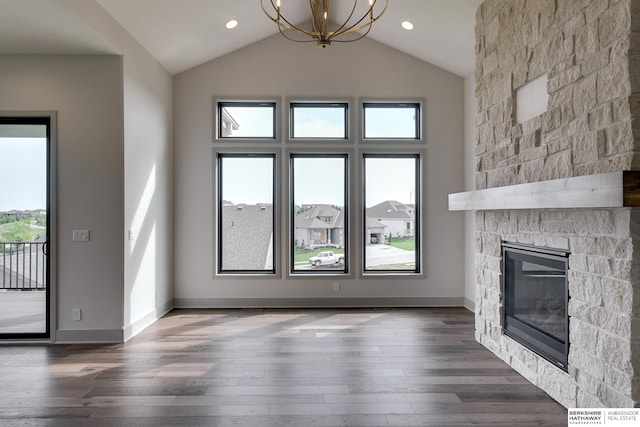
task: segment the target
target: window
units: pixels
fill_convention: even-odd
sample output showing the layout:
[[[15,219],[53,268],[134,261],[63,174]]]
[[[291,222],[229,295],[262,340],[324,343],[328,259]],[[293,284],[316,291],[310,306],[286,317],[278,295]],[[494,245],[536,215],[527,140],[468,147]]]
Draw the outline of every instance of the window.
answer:
[[[364,272],[399,272],[420,273],[420,205],[419,201],[420,187],[420,158],[418,154],[396,155],[364,154],[363,158],[364,172],[364,255]]]
[[[217,106],[217,139],[276,139],[276,102],[228,102],[218,101]]]
[[[275,245],[274,221],[275,191],[275,154],[218,154],[217,160],[218,174],[218,273],[275,273],[274,249]]]
[[[290,102],[290,135],[291,139],[339,139],[344,140],[348,139],[348,103],[312,102]]]
[[[291,272],[305,274],[348,273],[348,257],[347,182],[347,164],[348,158],[346,154],[309,155],[303,154],[292,154],[290,160],[291,207],[292,211],[291,232]]]
[[[421,140],[421,112],[420,103],[401,103],[379,102],[365,102],[362,104],[363,114],[363,139],[370,139],[374,140],[378,139],[390,139]]]
[[[350,98],[287,98],[287,119],[282,118],[279,97],[257,99],[217,98],[213,104],[217,144],[213,144],[215,155],[215,273],[221,275],[261,275],[301,277],[339,275],[351,277],[354,255],[358,257],[358,273],[366,276],[381,275],[411,276],[422,273],[421,187],[423,144],[413,144],[421,139],[424,100],[417,98],[390,101],[370,98],[356,102]],[[357,227],[357,248],[352,252],[353,235],[348,227]],[[359,200],[358,208],[352,212],[349,203]],[[288,128],[288,135],[282,139],[281,127]],[[359,105],[359,112],[354,112],[353,105]]]

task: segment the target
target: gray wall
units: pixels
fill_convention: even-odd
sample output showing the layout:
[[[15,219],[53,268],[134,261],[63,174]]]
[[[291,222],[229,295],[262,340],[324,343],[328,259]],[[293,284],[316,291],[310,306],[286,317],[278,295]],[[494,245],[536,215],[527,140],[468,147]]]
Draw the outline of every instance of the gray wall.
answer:
[[[173,213],[172,206],[173,157],[173,133],[172,76],[127,32],[97,2],[78,2],[74,0],[55,0],[63,7],[74,14],[123,56],[122,72],[124,89],[123,102],[124,126],[124,226],[118,233],[124,248],[124,339],[130,338],[170,308],[173,297],[172,290]],[[129,229],[133,234],[133,240],[129,240]]]
[[[368,39],[352,44],[341,44],[322,51],[312,45],[291,43],[277,35],[175,76],[174,83],[175,175],[175,295],[178,305],[205,306],[224,304],[237,299],[252,299],[259,305],[271,297],[273,305],[288,298],[309,302],[340,303],[326,298],[379,298],[393,304],[393,298],[410,298],[413,303],[462,304],[464,293],[464,214],[447,212],[447,194],[464,189],[464,82],[462,78]],[[401,280],[354,277],[349,279],[335,278],[307,279],[225,279],[214,276],[213,184],[212,101],[214,96],[345,97],[422,97],[426,99],[426,138],[424,170],[425,232],[425,277]],[[333,293],[333,281],[341,281],[341,292]],[[284,175],[280,192],[286,193]],[[281,226],[286,229],[284,217]]]
[[[57,221],[58,243],[54,248],[58,260],[57,295],[57,330],[63,335],[70,330],[102,330],[117,331],[122,329],[123,272],[124,264],[122,239],[123,215],[124,158],[122,101],[123,97],[122,58],[117,56],[0,55],[0,111],[57,110]],[[72,229],[89,229],[92,236],[90,242],[71,242]],[[71,312],[74,307],[83,308],[83,321],[72,322]]]

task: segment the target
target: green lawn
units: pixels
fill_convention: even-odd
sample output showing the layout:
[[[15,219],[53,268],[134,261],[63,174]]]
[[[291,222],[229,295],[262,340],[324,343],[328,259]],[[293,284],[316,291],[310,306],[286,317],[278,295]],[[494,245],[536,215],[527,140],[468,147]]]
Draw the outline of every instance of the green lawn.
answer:
[[[315,256],[320,252],[325,251],[332,251],[336,254],[344,254],[344,249],[338,248],[328,247],[316,248],[312,250],[304,250],[296,247],[294,250],[294,263],[300,263],[307,262],[310,257]]]
[[[392,237],[388,239],[388,245],[401,249],[409,251],[415,251],[415,238],[411,237]]]
[[[0,224],[0,241],[5,242],[35,241],[44,235],[45,230],[41,228],[36,228],[31,226],[29,221],[22,220],[4,224]]]

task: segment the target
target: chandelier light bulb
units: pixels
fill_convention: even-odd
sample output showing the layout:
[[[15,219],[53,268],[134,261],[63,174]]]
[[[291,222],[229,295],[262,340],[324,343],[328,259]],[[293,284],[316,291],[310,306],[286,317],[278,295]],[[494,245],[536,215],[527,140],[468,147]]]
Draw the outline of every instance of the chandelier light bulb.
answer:
[[[289,9],[281,7],[281,0],[261,0],[261,6],[265,15],[277,25],[280,33],[289,40],[297,42],[315,42],[319,47],[324,48],[330,46],[332,42],[352,42],[364,38],[369,32],[374,24],[385,12],[388,6],[388,0],[368,0],[368,4],[362,0],[351,0],[346,16],[336,16],[335,10],[330,7],[332,0],[308,0],[311,14],[311,21],[310,28],[296,25],[291,22],[298,20],[286,15]],[[348,0],[341,0],[341,4],[345,4]]]

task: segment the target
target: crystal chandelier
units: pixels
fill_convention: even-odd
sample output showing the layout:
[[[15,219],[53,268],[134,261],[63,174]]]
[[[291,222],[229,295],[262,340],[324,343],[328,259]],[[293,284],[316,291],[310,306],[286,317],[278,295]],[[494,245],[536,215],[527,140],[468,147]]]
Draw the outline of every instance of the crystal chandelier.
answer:
[[[388,5],[388,0],[368,0],[368,6],[362,6],[363,1],[351,0],[352,4],[350,11],[346,17],[339,18],[333,15],[330,5],[332,0],[308,0],[311,11],[311,28],[305,29],[291,23],[289,19],[284,16],[280,0],[260,0],[263,11],[272,21],[276,23],[281,34],[287,39],[298,42],[316,42],[319,47],[326,48],[330,46],[332,42],[352,42],[364,38],[369,32],[374,22],[380,18],[386,10]],[[384,3],[379,12],[376,12],[376,3]],[[360,8],[357,7],[360,2]]]

